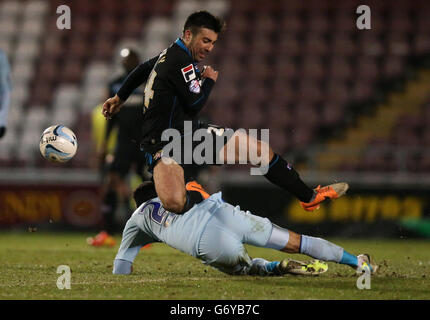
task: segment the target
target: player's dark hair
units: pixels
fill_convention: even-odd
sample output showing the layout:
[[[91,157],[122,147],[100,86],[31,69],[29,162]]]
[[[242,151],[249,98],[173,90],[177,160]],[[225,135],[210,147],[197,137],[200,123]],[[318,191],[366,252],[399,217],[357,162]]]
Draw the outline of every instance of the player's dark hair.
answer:
[[[217,17],[206,11],[198,11],[191,14],[187,19],[184,25],[183,33],[184,32],[189,29],[194,34],[198,33],[201,28],[206,28],[211,30],[218,34],[224,31],[225,27],[225,22],[221,18]]]
[[[133,193],[133,197],[136,203],[137,207],[138,207],[143,203],[149,200],[157,197],[157,193],[156,192],[154,183],[151,181],[144,181]]]

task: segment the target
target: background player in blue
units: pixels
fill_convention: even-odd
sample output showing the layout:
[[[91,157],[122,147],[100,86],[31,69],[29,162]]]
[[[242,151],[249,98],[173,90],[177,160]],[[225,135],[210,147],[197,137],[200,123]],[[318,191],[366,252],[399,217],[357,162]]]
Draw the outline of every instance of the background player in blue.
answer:
[[[178,130],[182,136],[191,132],[184,132],[184,121],[192,121],[192,131],[202,127],[196,116],[204,106],[218,77],[218,72],[207,66],[201,73],[197,65],[213,50],[219,34],[223,31],[225,25],[220,19],[205,11],[199,11],[191,14],[185,22],[182,36],[160,54],[140,65],[126,79],[117,94],[104,103],[102,113],[108,119],[119,111],[131,92],[138,86],[146,81],[145,92],[142,148],[151,155],[153,172],[157,193],[165,207],[172,212],[181,213],[185,212],[203,199],[192,197],[185,188],[184,180],[187,181],[187,173],[183,166],[183,162],[172,161],[168,163],[159,160],[164,156],[162,152],[163,148],[168,142],[161,141],[161,135],[167,129],[172,128]],[[346,193],[348,186],[345,182],[313,190],[305,184],[292,166],[266,144],[245,134],[240,136],[234,136],[226,142],[226,148],[218,150],[214,146],[214,155],[219,156],[224,155],[224,164],[231,156],[237,164],[244,148],[248,149],[246,162],[251,163],[250,149],[258,150],[256,154],[262,154],[265,163],[252,163],[269,169],[264,176],[272,183],[291,193],[298,199],[305,210],[314,211],[326,198],[335,199]],[[233,144],[233,155],[228,155],[229,145]],[[225,129],[209,126],[209,129]]]
[[[132,264],[141,247],[151,242],[163,242],[192,256],[202,260],[206,264],[228,274],[251,274],[268,275],[290,273],[305,274],[320,273],[327,270],[327,265],[318,260],[337,262],[353,267],[359,274],[367,269],[373,273],[377,271],[377,266],[372,263],[369,256],[364,254],[356,256],[349,253],[342,248],[321,238],[317,238],[298,234],[271,223],[269,219],[257,216],[225,202],[221,198],[221,192],[212,195],[182,215],[178,215],[165,210],[157,196],[153,182],[144,182],[133,194],[138,207],[126,224],[121,244],[114,261],[113,274],[130,274],[132,270]],[[251,259],[243,245],[245,244],[274,249],[289,253],[301,253],[317,259],[309,263],[301,263],[289,260],[275,261],[270,262],[261,258]]]
[[[126,178],[130,171],[132,169],[145,180],[144,170],[146,161],[144,155],[140,150],[139,145],[141,129],[142,116],[143,88],[138,87],[131,94],[129,99],[122,109],[110,119],[108,120],[106,128],[105,135],[99,156],[100,160],[100,165],[103,171],[103,202],[101,211],[103,215],[103,229],[109,234],[118,231],[115,222],[115,213],[120,203],[128,210],[132,211],[129,205],[131,193],[127,183]],[[112,80],[108,86],[109,96],[114,95],[118,91],[128,74],[141,62],[138,53],[134,50],[130,48],[124,48],[120,51],[121,59],[121,64],[124,70],[120,76]],[[114,154],[111,162],[106,162],[106,146],[108,139],[114,128],[117,128],[117,136]],[[104,239],[102,234],[94,239]]]
[[[10,68],[7,57],[6,53],[0,49],[0,139],[4,136],[6,132],[7,122],[8,113],[10,105],[10,93],[11,89],[10,72]]]

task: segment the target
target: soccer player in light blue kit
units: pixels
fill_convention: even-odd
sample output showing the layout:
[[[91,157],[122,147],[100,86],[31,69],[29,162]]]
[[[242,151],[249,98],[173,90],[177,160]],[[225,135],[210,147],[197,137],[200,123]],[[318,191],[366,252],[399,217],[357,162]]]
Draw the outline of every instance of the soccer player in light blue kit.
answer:
[[[223,201],[221,192],[217,192],[182,215],[172,213],[164,209],[156,193],[153,182],[144,182],[133,194],[138,207],[126,224],[121,244],[114,261],[113,274],[130,274],[132,270],[132,264],[141,247],[152,242],[163,242],[174,248],[186,253],[223,272],[234,275],[245,274],[270,275],[281,275],[287,273],[310,275],[322,273],[327,270],[327,265],[319,260],[336,262],[350,266],[356,269],[359,274],[368,270],[372,273],[376,272],[377,266],[371,263],[369,255],[363,254],[356,256],[347,252],[342,248],[323,239],[298,234],[271,223],[269,219],[257,216]],[[289,253],[302,253],[318,260],[306,263],[288,259],[270,262],[261,258],[250,258],[243,244],[274,249]]]
[[[10,69],[6,53],[0,49],[0,139],[6,134],[7,119],[10,103],[10,94],[11,88],[10,73]]]

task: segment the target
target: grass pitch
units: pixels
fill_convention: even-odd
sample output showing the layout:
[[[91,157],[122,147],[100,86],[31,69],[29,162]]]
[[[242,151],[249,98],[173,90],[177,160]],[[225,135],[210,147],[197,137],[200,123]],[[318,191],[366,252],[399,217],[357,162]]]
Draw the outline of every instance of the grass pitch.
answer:
[[[279,277],[229,276],[202,264],[200,261],[163,244],[153,244],[151,248],[142,250],[135,261],[133,274],[129,276],[116,276],[112,274],[113,260],[120,242],[120,237],[117,237],[117,245],[113,248],[96,248],[86,245],[86,238],[93,234],[31,232],[0,232],[0,299],[128,299],[175,300],[179,299],[208,300],[217,300],[244,299],[248,300],[323,299],[430,299],[430,240],[395,240],[377,239],[367,240],[329,239],[352,253],[371,253],[381,267],[379,274],[371,277],[371,290],[359,290],[356,286],[357,278],[351,268],[333,263],[329,263],[329,271],[317,277],[304,277],[288,275]],[[71,290],[58,290],[56,283],[60,274],[56,273],[58,265],[68,265],[71,269]],[[278,251],[247,246],[250,256],[276,260],[282,259],[286,255]],[[288,255],[295,259],[308,260],[308,257],[301,255]]]

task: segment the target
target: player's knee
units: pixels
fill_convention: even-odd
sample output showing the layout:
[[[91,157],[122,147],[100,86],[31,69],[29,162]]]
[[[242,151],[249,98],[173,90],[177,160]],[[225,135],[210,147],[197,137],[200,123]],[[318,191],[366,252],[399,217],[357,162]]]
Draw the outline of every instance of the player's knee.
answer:
[[[165,209],[172,212],[177,213],[181,212],[185,204],[186,200],[186,195],[180,192],[173,192],[161,197],[160,198],[160,199]]]

